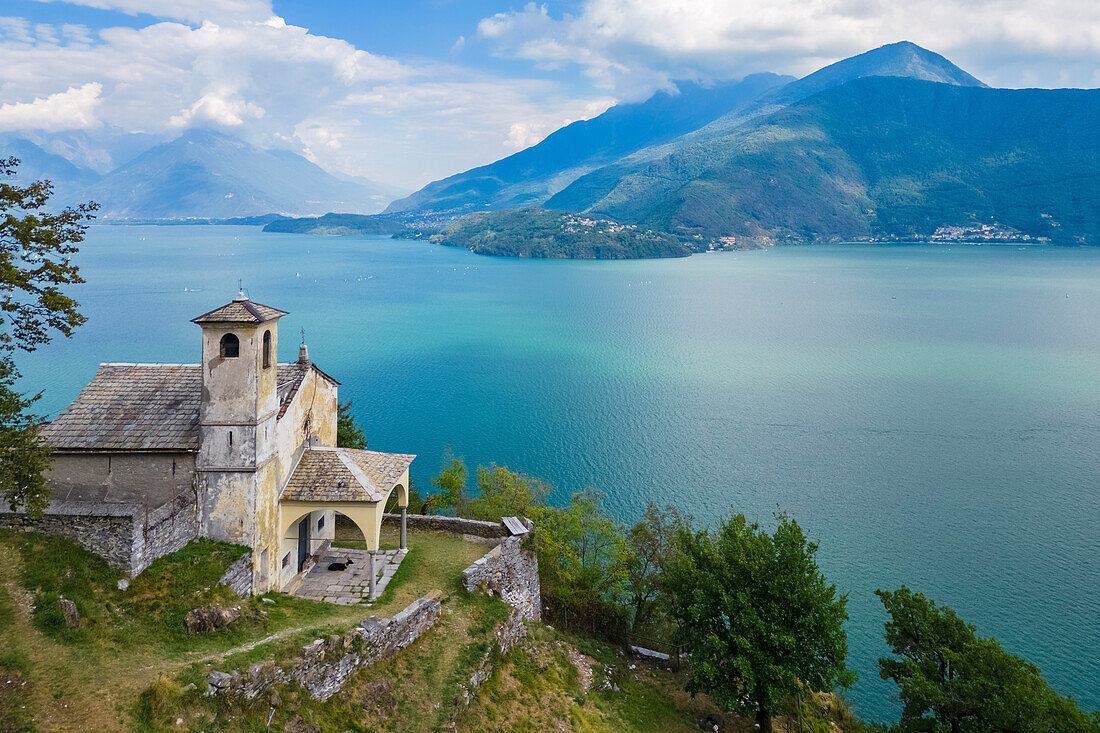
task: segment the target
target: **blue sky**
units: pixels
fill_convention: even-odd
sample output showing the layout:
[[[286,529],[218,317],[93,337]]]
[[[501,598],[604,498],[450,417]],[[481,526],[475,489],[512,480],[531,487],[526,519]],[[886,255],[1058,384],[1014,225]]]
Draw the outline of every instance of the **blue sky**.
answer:
[[[169,139],[192,127],[213,127],[261,146],[293,149],[331,170],[413,188],[431,180],[516,152],[568,122],[596,115],[615,102],[640,100],[675,79],[716,80],[764,71],[801,75],[842,58],[895,40],[909,40],[943,54],[988,83],[998,86],[1100,86],[1100,1],[1084,0],[757,0],[582,0],[542,3],[460,0],[4,0],[0,5],[0,134],[27,137],[80,163],[105,171],[141,144]]]

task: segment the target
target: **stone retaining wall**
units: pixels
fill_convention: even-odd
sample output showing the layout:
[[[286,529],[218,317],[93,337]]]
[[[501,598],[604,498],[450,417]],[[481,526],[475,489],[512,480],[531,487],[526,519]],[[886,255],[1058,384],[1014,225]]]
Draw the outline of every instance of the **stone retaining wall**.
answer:
[[[483,587],[491,594],[495,594],[518,611],[522,619],[541,620],[541,592],[538,574],[538,564],[534,553],[521,549],[522,536],[508,537],[463,571],[462,575],[464,587],[470,591]]]
[[[468,519],[457,517],[415,514],[407,514],[407,527],[409,531],[420,529],[446,531],[488,538],[503,538],[510,534],[502,523]],[[383,519],[384,524],[395,524],[399,526],[401,514],[397,513],[385,513]]]
[[[440,591],[432,591],[390,618],[370,617],[345,636],[334,635],[327,640],[319,639],[304,647],[302,655],[289,673],[270,662],[255,663],[244,676],[238,671],[227,673],[215,671],[208,676],[206,695],[231,694],[253,699],[282,683],[296,680],[309,691],[312,698],[324,701],[340,690],[350,676],[358,670],[395,655],[432,627],[441,615]]]
[[[252,554],[250,550],[244,554],[236,561],[230,565],[219,580],[219,584],[227,586],[237,594],[243,596],[251,595],[253,573]]]
[[[30,517],[23,513],[0,512],[0,528],[65,536],[105,559],[109,564],[126,572],[132,577],[139,573],[158,557],[181,548],[197,536],[196,506],[193,492],[187,491],[154,510],[133,502],[77,501],[53,501],[42,516]]]
[[[131,575],[138,574],[158,558],[181,549],[198,536],[197,504],[194,492],[187,491],[178,495],[164,505],[146,513],[144,508],[135,518],[135,528],[139,541],[135,543],[134,558],[131,563]]]
[[[102,557],[111,565],[133,575],[131,564],[134,552],[135,539],[134,516],[140,508],[134,504],[102,502],[83,502],[53,502],[44,514],[38,517],[30,517],[22,513],[0,513],[0,528],[26,532],[38,532],[66,537],[92,552]]]
[[[497,661],[526,636],[527,630],[524,623],[525,617],[519,608],[513,607],[508,618],[494,629],[494,642],[484,654],[467,683],[463,685],[462,698],[462,703],[464,707],[469,705],[480,685],[491,677]]]

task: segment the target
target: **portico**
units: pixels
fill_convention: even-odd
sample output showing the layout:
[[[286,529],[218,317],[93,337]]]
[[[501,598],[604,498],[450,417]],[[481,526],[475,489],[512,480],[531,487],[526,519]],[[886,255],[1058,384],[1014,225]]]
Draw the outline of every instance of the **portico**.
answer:
[[[402,516],[399,547],[395,558],[386,558],[399,562],[407,549],[407,516],[409,467],[415,456],[406,454],[392,454],[373,451],[321,446],[305,449],[281,494],[279,505],[281,548],[283,572],[279,582],[283,589],[293,588],[317,561],[323,560],[331,541],[323,535],[313,538],[313,528],[323,529],[326,515],[329,529],[334,526],[334,512],[349,518],[362,533],[366,544],[366,568],[356,568],[354,574],[367,580],[367,599],[373,599],[381,589],[377,587],[379,540],[384,510],[394,492]]]

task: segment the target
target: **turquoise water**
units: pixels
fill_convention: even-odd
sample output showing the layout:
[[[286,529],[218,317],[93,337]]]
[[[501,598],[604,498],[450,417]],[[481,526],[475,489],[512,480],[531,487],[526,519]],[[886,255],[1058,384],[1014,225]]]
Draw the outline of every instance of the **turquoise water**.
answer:
[[[78,292],[89,321],[75,336],[22,359],[27,388],[45,389],[41,411],[62,409],[103,361],[197,362],[200,335],[189,319],[232,298],[240,276],[256,300],[286,309],[280,357],[294,360],[302,326],[315,362],[342,382],[375,449],[418,453],[413,479],[423,488],[438,469],[445,444],[474,464],[495,461],[554,481],[559,502],[586,485],[598,486],[616,517],[633,522],[649,500],[680,505],[705,524],[733,510],[768,524],[778,506],[795,517],[821,546],[820,560],[828,575],[849,597],[849,660],[862,677],[849,695],[863,715],[885,719],[897,713],[894,687],[876,676],[884,616],[872,591],[905,583],[947,604],[1012,650],[1038,663],[1054,687],[1097,709],[1100,702],[1100,251],[977,246],[797,247],[659,261],[581,262],[498,260],[414,242],[273,235],[242,227],[100,227],[93,229],[78,259],[87,282]]]

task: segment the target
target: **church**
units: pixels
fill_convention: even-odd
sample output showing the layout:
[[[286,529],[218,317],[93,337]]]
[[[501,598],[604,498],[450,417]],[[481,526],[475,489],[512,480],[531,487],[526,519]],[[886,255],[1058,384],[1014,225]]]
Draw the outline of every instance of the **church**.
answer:
[[[251,547],[250,592],[293,591],[311,564],[333,541],[337,511],[351,519],[364,534],[372,566],[386,504],[393,496],[401,513],[400,552],[405,551],[409,469],[414,456],[336,447],[339,382],[312,363],[304,341],[296,362],[276,363],[280,321],[288,312],[252,301],[243,291],[230,302],[192,319],[201,331],[201,361],[195,364],[106,363],[63,413],[39,431],[55,457],[46,479],[52,501],[45,515],[33,518],[16,513],[0,514],[0,525],[66,535],[134,576],[163,554],[175,551],[199,536]]]

